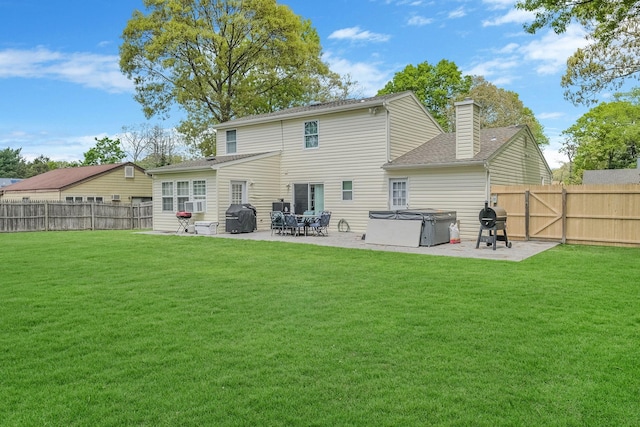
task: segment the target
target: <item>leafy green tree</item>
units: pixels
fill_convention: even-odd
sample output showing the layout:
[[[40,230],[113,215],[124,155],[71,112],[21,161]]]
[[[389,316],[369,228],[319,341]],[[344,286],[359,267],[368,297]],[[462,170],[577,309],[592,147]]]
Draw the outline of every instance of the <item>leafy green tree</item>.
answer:
[[[532,110],[524,106],[517,93],[500,88],[489,82],[481,76],[474,76],[472,79],[472,85],[467,93],[463,93],[458,95],[455,101],[460,101],[468,97],[477,102],[480,106],[480,124],[482,128],[499,127],[503,127],[515,125],[528,125],[539,145],[545,145],[549,143],[548,137],[544,133],[544,128],[536,118]],[[451,102],[449,106],[449,119],[451,123],[449,127],[454,128],[455,117],[454,102]]]
[[[94,138],[96,141],[96,145],[84,153],[84,158],[82,165],[86,166],[89,165],[112,164],[121,162],[126,157],[126,153],[122,149],[120,140],[118,139],[113,140],[107,137],[101,138],[103,139]]]
[[[0,151],[0,178],[26,178],[26,164],[25,160],[21,155],[22,148],[13,149],[9,148]]]
[[[573,175],[580,178],[583,170],[619,169],[635,167],[640,149],[640,91],[637,90],[628,94],[617,94],[614,101],[606,103],[601,103],[580,117],[575,124],[563,132],[567,139],[564,145],[576,144]]]
[[[378,91],[378,96],[412,90],[418,98],[444,130],[451,130],[447,112],[450,101],[462,94],[468,93],[473,79],[469,76],[464,76],[455,63],[444,59],[433,66],[426,61],[415,66],[411,64],[406,66],[402,71],[396,73],[391,81],[386,84],[384,88]]]
[[[147,117],[168,115],[172,106],[178,104],[188,115],[179,130],[194,138],[210,129],[211,125],[247,115],[269,112],[288,107],[305,104],[315,100],[321,101],[346,97],[349,89],[349,83],[330,70],[327,64],[322,61],[320,39],[310,22],[294,14],[288,6],[280,5],[274,0],[143,0],[148,14],[136,10],[123,31],[123,42],[120,48],[120,69],[135,83],[137,101],[141,104]]]
[[[575,21],[583,26],[587,31],[587,39],[589,43],[586,47],[577,49],[567,62],[567,70],[561,81],[562,86],[566,88],[565,97],[576,104],[593,104],[597,102],[596,96],[605,89],[618,90],[627,78],[638,78],[640,69],[640,32],[638,32],[638,20],[640,12],[637,0],[519,0],[515,6],[520,9],[535,12],[536,16],[533,22],[524,28],[532,34],[545,27],[549,27],[559,34],[565,32],[569,24]]]
[[[41,155],[32,161],[26,164],[26,177],[30,177],[38,175],[46,172],[50,170],[55,169],[54,165],[50,158],[43,155]]]

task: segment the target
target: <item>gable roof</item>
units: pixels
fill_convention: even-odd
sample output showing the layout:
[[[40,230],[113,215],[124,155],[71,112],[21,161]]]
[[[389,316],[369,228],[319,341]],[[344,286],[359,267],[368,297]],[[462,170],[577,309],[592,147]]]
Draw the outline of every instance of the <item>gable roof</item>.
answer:
[[[61,190],[84,181],[95,178],[110,171],[129,165],[143,171],[143,169],[130,162],[125,163],[109,164],[77,167],[56,169],[40,174],[3,188],[3,192],[14,191],[31,191],[54,190]]]
[[[400,169],[420,167],[435,167],[458,166],[477,164],[483,164],[492,157],[521,130],[527,127],[523,125],[507,127],[480,129],[480,143],[481,151],[471,159],[456,159],[456,133],[443,133],[411,151],[383,165],[383,169]]]
[[[311,104],[304,106],[289,108],[269,113],[242,117],[213,126],[214,129],[234,127],[285,119],[315,115],[326,114],[364,108],[370,108],[376,106],[382,106],[387,102],[409,96],[416,97],[410,90],[403,92],[360,99],[347,99],[323,103]]]
[[[147,174],[168,173],[202,170],[209,170],[214,169],[218,166],[223,164],[257,157],[272,154],[276,154],[280,152],[266,152],[262,153],[238,154],[233,155],[217,156],[212,156],[204,158],[182,162],[153,169],[146,170]]]
[[[640,168],[635,168],[633,169],[598,170],[585,170],[583,174],[583,184],[640,184]]]

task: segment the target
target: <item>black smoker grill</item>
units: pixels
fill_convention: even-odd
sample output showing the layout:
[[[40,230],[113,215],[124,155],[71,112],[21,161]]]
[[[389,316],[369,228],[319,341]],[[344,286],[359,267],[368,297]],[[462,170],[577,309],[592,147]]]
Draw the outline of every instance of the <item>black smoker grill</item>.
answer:
[[[257,229],[256,210],[251,204],[233,204],[226,210],[226,232],[233,233],[239,233],[252,232]]]
[[[508,240],[506,226],[507,215],[505,209],[497,206],[491,207],[488,206],[488,201],[485,201],[485,207],[479,212],[480,229],[476,246],[476,249],[479,248],[480,242],[486,242],[487,246],[493,246],[493,250],[496,250],[496,241],[504,241],[507,248],[511,248],[511,244]],[[498,235],[498,230],[502,230],[502,235]],[[488,235],[483,235],[484,231],[488,231]]]

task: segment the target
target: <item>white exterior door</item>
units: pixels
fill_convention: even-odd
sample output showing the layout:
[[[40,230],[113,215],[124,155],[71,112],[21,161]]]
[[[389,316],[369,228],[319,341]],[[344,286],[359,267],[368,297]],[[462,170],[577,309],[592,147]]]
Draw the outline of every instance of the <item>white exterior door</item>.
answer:
[[[231,203],[234,204],[242,204],[247,203],[246,181],[231,181],[230,195]]]
[[[391,210],[400,210],[408,208],[408,183],[407,179],[391,179],[390,181],[389,190],[390,194],[389,195],[390,200],[389,204]]]

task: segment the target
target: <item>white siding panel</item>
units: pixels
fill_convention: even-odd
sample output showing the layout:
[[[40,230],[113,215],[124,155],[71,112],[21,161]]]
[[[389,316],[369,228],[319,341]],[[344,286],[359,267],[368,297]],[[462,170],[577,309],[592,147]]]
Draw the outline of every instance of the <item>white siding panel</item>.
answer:
[[[438,135],[440,131],[434,121],[416,101],[413,97],[408,96],[393,101],[389,104],[390,138],[390,161],[414,149]]]
[[[236,154],[245,154],[277,151],[282,149],[282,130],[281,121],[233,128],[231,128],[236,130]],[[226,129],[220,129],[217,134],[217,140],[216,147],[218,155],[226,155]]]
[[[191,221],[213,221],[220,222],[217,212],[218,208],[216,200],[217,199],[216,184],[216,171],[207,171],[176,173],[158,174],[153,175],[153,229],[156,231],[165,231],[169,232],[178,230],[178,222],[174,212],[162,212],[162,182],[171,181],[177,181],[206,180],[207,192],[207,212],[203,213],[194,214]]]
[[[247,183],[247,194],[248,202],[256,208],[257,214],[257,226],[259,230],[270,230],[270,212],[272,208],[272,203],[286,196],[282,189],[280,178],[280,155],[240,163],[227,167],[221,168],[218,172],[218,192],[219,198],[218,217],[221,218],[219,232],[224,232],[225,228],[224,224],[226,211],[231,203],[230,189],[231,181],[243,181]]]
[[[528,134],[529,133],[523,131],[516,135],[513,141],[499,153],[491,163],[490,168],[492,185],[515,185],[526,184],[541,185],[543,177],[545,183],[551,184],[551,177],[544,159],[540,151]]]
[[[456,211],[457,218],[460,223],[460,234],[463,239],[476,239],[479,229],[478,214],[483,207],[486,199],[486,173],[483,167],[473,168],[450,168],[435,170],[426,170],[414,171],[403,176],[408,177],[409,187],[409,209],[427,208]]]

